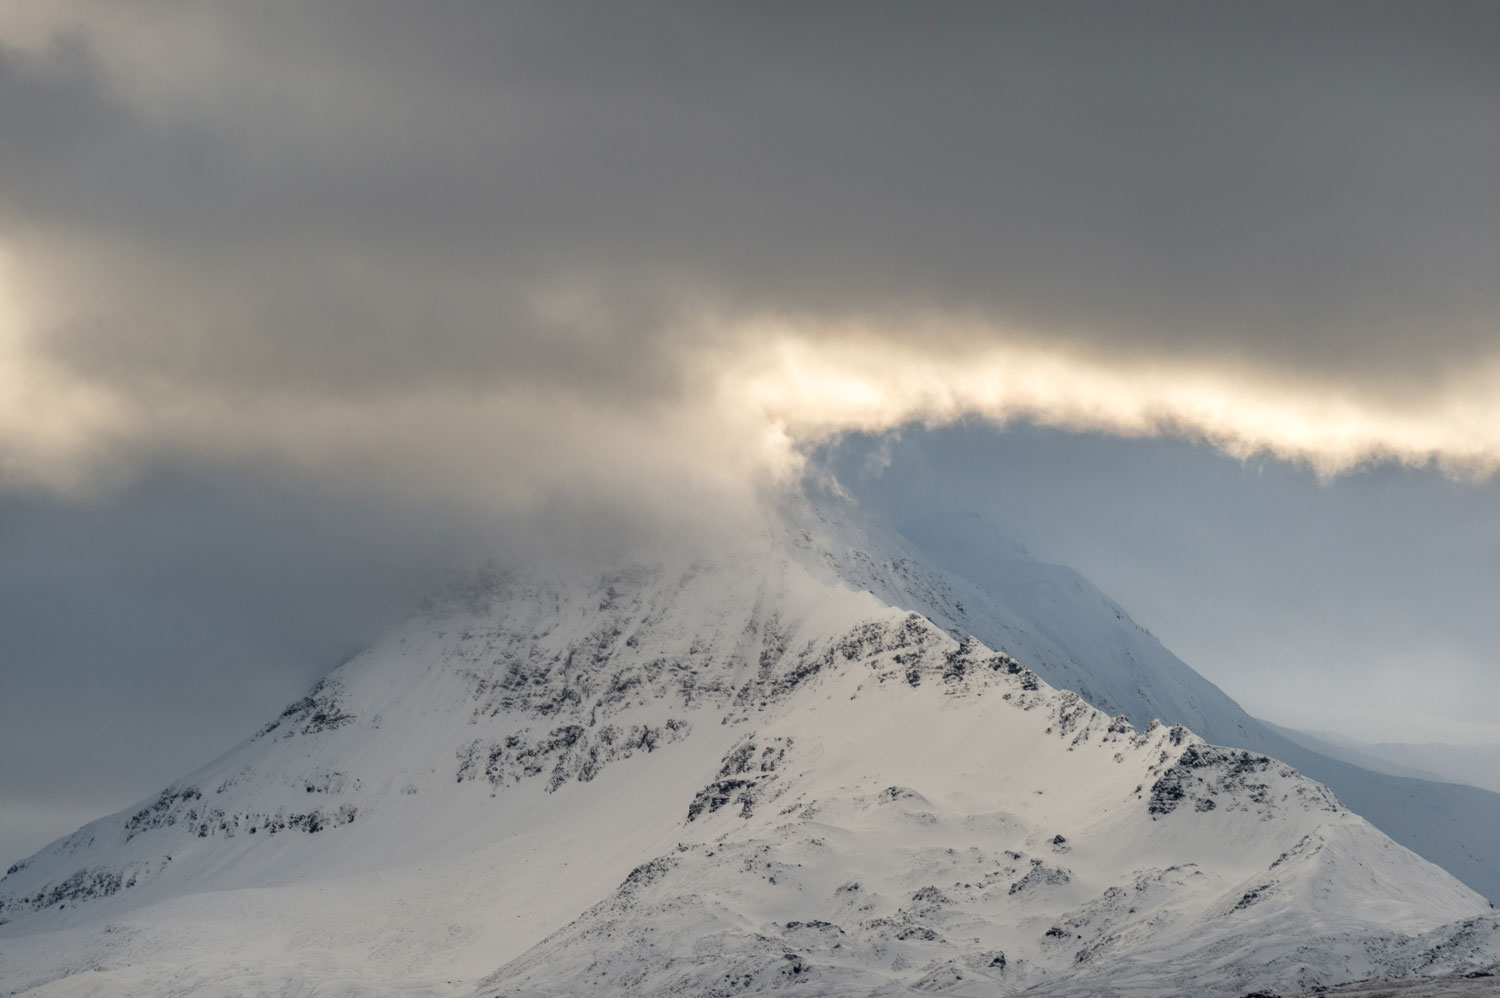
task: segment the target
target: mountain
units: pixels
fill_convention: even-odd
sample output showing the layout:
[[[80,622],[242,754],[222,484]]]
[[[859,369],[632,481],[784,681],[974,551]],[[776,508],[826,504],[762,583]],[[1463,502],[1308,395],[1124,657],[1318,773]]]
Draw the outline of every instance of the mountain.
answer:
[[[936,566],[913,545],[844,503],[790,500],[761,536],[707,558],[655,554],[608,568],[479,573],[328,677],[239,746],[137,806],[86,826],[11,869],[0,885],[0,993],[35,995],[725,995],[786,988],[800,994],[1219,994],[1492,969],[1500,963],[1500,923],[1480,895],[1378,831],[1327,790],[1267,753],[1213,746],[1184,727],[1112,715],[1047,682],[1044,670],[1070,664],[1099,701],[1134,684],[1144,702],[1213,712],[1185,666],[1158,682],[1154,658],[1074,659],[1071,649],[1111,647],[1086,613],[1071,632],[1030,604],[1008,606],[977,582]]]
[[[1039,562],[973,514],[934,515],[903,527],[904,538],[947,576],[967,582],[960,620],[949,609],[912,604],[912,608],[945,622],[951,633],[969,633],[1024,660],[1052,685],[1076,690],[1105,711],[1124,714],[1139,726],[1156,717],[1183,724],[1213,743],[1241,747],[1274,756],[1333,789],[1341,801],[1400,843],[1441,866],[1491,900],[1500,896],[1500,793],[1433,779],[1418,779],[1377,772],[1299,743],[1246,713],[1236,702],[1186,665],[1075,570]]]

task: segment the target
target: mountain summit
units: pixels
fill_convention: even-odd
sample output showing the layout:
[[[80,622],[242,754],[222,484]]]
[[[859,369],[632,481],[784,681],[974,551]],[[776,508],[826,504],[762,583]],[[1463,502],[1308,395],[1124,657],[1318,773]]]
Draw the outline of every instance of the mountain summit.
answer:
[[[1254,744],[1254,723],[1073,573],[1039,564],[997,538],[994,551],[960,540],[976,520],[929,521],[903,537],[838,498],[788,499],[760,537],[711,558],[639,558],[605,568],[480,572],[325,679],[240,746],[137,806],[88,825],[13,868],[0,883],[0,989],[9,994],[727,995],[785,989],[794,994],[1241,994],[1256,988],[1297,989],[1367,978],[1486,970],[1500,963],[1500,926],[1481,895],[1379,831],[1326,788]],[[1189,727],[1233,735],[1218,748]]]

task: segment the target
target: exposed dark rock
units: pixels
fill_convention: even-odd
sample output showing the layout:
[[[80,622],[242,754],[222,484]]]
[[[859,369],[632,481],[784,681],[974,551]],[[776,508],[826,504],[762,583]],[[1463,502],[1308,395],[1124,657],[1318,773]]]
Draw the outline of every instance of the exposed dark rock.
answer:
[[[1057,885],[1071,882],[1071,874],[1065,869],[1045,866],[1039,859],[1033,859],[1031,869],[1022,877],[1011,884],[1007,894],[1013,895],[1023,891],[1037,888],[1047,885]]]
[[[174,825],[183,811],[181,805],[201,799],[202,795],[201,791],[194,787],[169,788],[161,792],[157,799],[139,811],[126,821],[124,826],[127,842],[141,832],[161,827]]]
[[[628,896],[633,895],[662,880],[677,862],[669,857],[658,857],[633,869],[622,882],[616,893]]]
[[[555,791],[570,779],[589,783],[606,765],[642,752],[648,753],[686,737],[691,728],[686,720],[669,719],[662,726],[633,725],[625,729],[608,723],[592,731],[579,723],[555,727],[540,737],[533,737],[527,729],[497,741],[474,740],[460,753],[456,781],[463,782],[483,777],[496,788],[548,773],[548,791]]]
[[[1255,904],[1270,894],[1274,885],[1273,883],[1266,883],[1251,889],[1244,894],[1231,910],[1233,912],[1241,911]]]
[[[315,685],[308,695],[286,707],[279,716],[261,729],[255,737],[260,738],[278,730],[284,731],[283,737],[290,737],[298,734],[309,735],[337,729],[354,722],[356,716],[342,709],[340,701],[342,691],[338,679],[324,678]]]
[[[733,747],[724,757],[716,779],[698,792],[688,808],[687,821],[693,821],[706,812],[712,814],[731,802],[740,804],[739,817],[746,818],[753,816],[755,806],[766,796],[766,786],[776,780],[776,774],[793,742],[790,738],[774,738],[769,745],[758,747],[752,736]]]
[[[1154,815],[1170,814],[1184,801],[1192,801],[1196,811],[1202,812],[1225,806],[1235,810],[1267,810],[1272,804],[1270,786],[1265,777],[1273,772],[1282,777],[1293,776],[1293,771],[1268,757],[1246,751],[1192,743],[1183,751],[1175,763],[1167,768],[1152,786],[1147,810]],[[1330,793],[1317,784],[1299,782],[1293,790],[1308,806],[1334,812],[1340,806]]]

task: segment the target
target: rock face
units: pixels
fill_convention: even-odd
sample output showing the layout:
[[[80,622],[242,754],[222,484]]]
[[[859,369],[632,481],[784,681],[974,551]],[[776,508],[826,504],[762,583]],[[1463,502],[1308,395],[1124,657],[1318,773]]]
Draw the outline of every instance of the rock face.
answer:
[[[1263,986],[1288,991],[1366,978],[1485,971],[1500,961],[1500,936],[1485,901],[1451,877],[1385,837],[1320,786],[1264,752],[1212,747],[1183,726],[1133,722],[1043,681],[1024,620],[987,617],[1003,647],[960,633],[986,597],[828,505],[794,506],[749,550],[697,561],[657,559],[604,571],[479,576],[326,679],[245,743],[149,800],[61,839],[0,879],[0,993],[96,994],[725,995],[784,988],[800,994],[1170,994],[1239,995]]]
[[[729,994],[796,984],[810,994],[916,993],[989,994],[1056,986],[1060,993],[1161,993],[1166,984],[1203,993],[1241,994],[1257,981],[1290,988],[1344,981],[1371,962],[1394,961],[1407,934],[1486,907],[1478,898],[1341,807],[1327,790],[1266,757],[1208,746],[1184,729],[1157,724],[1139,731],[1039,682],[1031,672],[973,642],[960,646],[911,616],[865,628],[803,692],[745,717],[757,730],[732,746],[690,807],[682,840],[626,877],[614,892],[482,983],[482,994]]]

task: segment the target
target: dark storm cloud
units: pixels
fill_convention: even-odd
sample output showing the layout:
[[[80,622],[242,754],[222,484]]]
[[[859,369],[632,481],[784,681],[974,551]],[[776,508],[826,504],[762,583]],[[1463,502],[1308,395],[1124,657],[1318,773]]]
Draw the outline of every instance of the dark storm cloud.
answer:
[[[927,305],[974,310],[1125,356],[1180,351],[1414,390],[1491,350],[1500,249],[1500,101],[1500,18],[1488,4],[1310,5],[1097,4],[912,6],[347,4],[204,7],[189,17],[212,41],[212,64],[172,50],[174,4],[140,7],[133,46],[84,27],[44,50],[3,56],[1,194],[11,224],[91,266],[158,273],[147,302],[120,287],[50,348],[95,376],[133,380],[153,372],[264,384],[302,375],[335,392],[432,375],[461,381],[539,369],[593,386],[669,364],[670,349],[648,335],[655,313],[694,291],[763,308],[865,313]],[[590,331],[590,350],[545,345],[565,331],[528,313],[535,290],[560,282],[612,287],[646,319]],[[180,307],[194,324],[151,321]],[[642,372],[645,395],[663,386]]]

